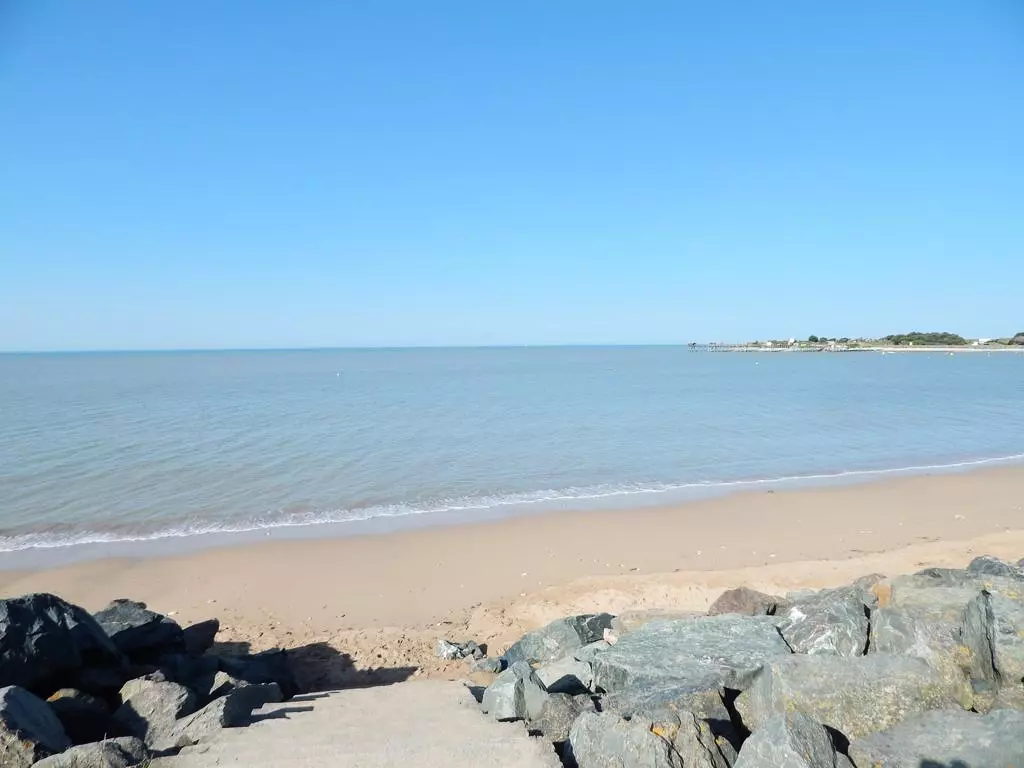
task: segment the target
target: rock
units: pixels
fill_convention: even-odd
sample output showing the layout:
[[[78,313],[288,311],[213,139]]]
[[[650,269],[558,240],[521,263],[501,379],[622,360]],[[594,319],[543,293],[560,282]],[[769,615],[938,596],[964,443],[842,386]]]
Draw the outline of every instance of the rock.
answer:
[[[605,640],[601,639],[583,646],[572,654],[576,660],[592,663],[597,653],[613,646]]]
[[[0,689],[0,764],[5,768],[27,768],[37,761],[68,748],[71,744],[60,721],[44,701],[20,686],[8,686]]]
[[[35,764],[34,768],[133,768],[146,764],[150,757],[149,751],[140,739],[133,737],[120,737],[74,747],[66,751],[44,759]]]
[[[857,766],[895,768],[991,768],[998,766],[1024,766],[1024,712],[1004,708],[982,715],[958,710],[944,710],[912,715],[890,729],[851,742],[849,753]]]
[[[755,733],[772,715],[801,712],[851,738],[856,738],[888,728],[910,713],[953,707],[957,705],[946,681],[923,660],[911,657],[877,654],[857,657],[823,655],[797,655],[768,661],[752,685],[736,699],[735,706],[746,728]]]
[[[652,621],[661,620],[690,619],[704,615],[698,612],[662,609],[638,609],[622,612],[613,618],[610,629],[618,638],[638,629]]]
[[[750,616],[765,615],[775,615],[780,605],[785,605],[786,599],[763,593],[747,587],[740,587],[724,591],[708,609],[708,615],[735,614]]]
[[[128,681],[150,675],[158,675],[163,681],[164,677],[153,665],[135,665],[128,664],[118,667],[84,667],[74,671],[67,677],[66,686],[98,697],[110,702],[119,702],[119,691]]]
[[[287,651],[279,649],[274,649],[251,655],[220,656],[219,660],[221,669],[234,677],[254,684],[277,682],[285,699],[290,699],[299,692],[298,686],[288,658]]]
[[[664,681],[657,684],[640,686],[609,694],[600,699],[601,710],[612,712],[627,718],[648,712],[667,710],[677,712],[691,712],[701,719],[707,721],[716,735],[732,735],[732,720],[725,703],[725,689],[718,686],[704,686],[675,681]]]
[[[181,747],[190,746],[207,740],[222,728],[240,727],[248,724],[253,711],[269,703],[282,702],[282,693],[277,683],[250,684],[234,690],[226,695],[216,699],[198,711],[184,718],[176,724],[171,741],[172,747]]]
[[[987,681],[995,685],[994,696],[986,698],[978,697],[975,703],[977,709],[1010,707],[1024,710],[1024,605],[1002,596],[983,591],[965,607],[961,633],[963,642],[969,652],[969,669],[972,680]]]
[[[218,619],[210,619],[185,627],[182,632],[185,652],[194,655],[199,655],[204,653],[214,645],[216,635],[221,627]]]
[[[215,699],[225,695],[239,688],[246,687],[252,684],[234,677],[223,671],[218,671],[210,675],[195,679],[189,687],[197,694],[201,707]]]
[[[978,556],[967,567],[967,572],[975,575],[1006,577],[1017,580],[1024,581],[1024,572],[1021,568],[991,556]]]
[[[57,688],[62,680],[83,666],[118,666],[123,660],[114,645],[94,619],[83,609],[50,594],[40,593],[0,601],[0,686],[15,685],[48,693]]]
[[[147,688],[153,683],[158,683],[175,682],[170,680],[162,672],[158,671],[125,681],[119,692],[119,698],[122,703],[127,700],[132,698]]]
[[[73,744],[82,744],[101,740],[111,735],[110,726],[111,709],[102,699],[75,689],[65,688],[57,691],[46,700],[50,708],[60,721],[66,733]]]
[[[509,665],[517,661],[524,660],[533,663],[545,663],[562,658],[587,645],[601,639],[605,629],[610,628],[613,617],[608,613],[571,616],[556,620],[545,626],[523,636],[506,651],[503,657]]]
[[[535,671],[535,678],[548,693],[563,693],[572,695],[585,694],[590,691],[593,680],[593,675],[590,663],[578,661],[571,657],[567,657],[540,667]]]
[[[744,742],[734,768],[838,768],[849,765],[845,757],[838,753],[827,730],[820,723],[799,712],[776,714],[768,719]]]
[[[184,650],[185,644],[182,629],[173,619],[148,610],[145,603],[119,598],[93,616],[119,650],[134,661],[154,660],[170,652]]]
[[[501,659],[497,658],[486,657],[476,660],[472,660],[469,668],[471,673],[480,672],[492,674],[497,674],[501,672],[503,668],[503,663]]]
[[[641,768],[728,768],[728,764],[706,723],[699,721],[689,712],[678,716],[668,713],[655,717],[626,720],[613,713],[607,712],[595,713],[583,712],[571,726],[566,752],[579,768],[622,768],[626,766]]]
[[[219,660],[215,656],[207,655],[193,655],[182,653],[172,653],[160,657],[156,663],[159,672],[163,674],[167,680],[180,683],[192,688],[194,681],[207,679],[218,671],[220,666]]]
[[[142,739],[151,750],[159,751],[175,746],[176,721],[193,713],[196,708],[197,697],[191,690],[179,684],[170,682],[146,682],[142,686],[127,684],[122,693],[123,705],[113,714],[113,719],[127,733]]]
[[[595,652],[593,656],[594,690],[612,692],[670,681],[676,681],[706,689],[724,687],[740,690],[746,687],[765,661],[774,657],[790,655],[790,649],[780,635],[771,617],[754,617],[730,615],[721,615],[684,620],[652,622],[622,638],[616,645]]]
[[[536,678],[530,665],[524,661],[517,661],[498,676],[495,680],[484,692],[481,704],[483,711],[498,720],[507,721],[522,719],[531,719],[539,715],[547,695]]]
[[[455,642],[443,639],[438,639],[435,650],[435,655],[442,659],[451,660],[455,660],[467,658],[482,659],[485,654],[482,648],[475,641]]]
[[[861,596],[863,591],[855,588],[821,591],[812,597],[796,602],[784,612],[778,626],[783,637],[795,653],[812,654],[822,653],[843,656],[856,656],[865,654],[868,643],[869,624],[868,609]]]
[[[548,696],[542,704],[539,714],[530,721],[529,728],[531,734],[542,736],[556,745],[560,745],[568,739],[570,728],[580,714],[584,712],[597,712],[593,700],[588,696],[571,696],[567,694],[556,693]]]

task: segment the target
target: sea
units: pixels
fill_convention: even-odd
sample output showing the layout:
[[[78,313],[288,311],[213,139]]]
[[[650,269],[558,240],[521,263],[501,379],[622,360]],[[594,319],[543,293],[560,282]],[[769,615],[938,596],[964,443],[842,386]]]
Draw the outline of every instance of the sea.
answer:
[[[661,505],[740,490],[855,481],[906,474],[962,470],[1024,461],[1024,354],[736,353],[692,351],[685,346],[547,347],[0,354],[0,567],[24,564],[18,553],[46,553],[50,560],[139,551],[145,542],[186,547],[238,537],[339,535],[558,510]]]

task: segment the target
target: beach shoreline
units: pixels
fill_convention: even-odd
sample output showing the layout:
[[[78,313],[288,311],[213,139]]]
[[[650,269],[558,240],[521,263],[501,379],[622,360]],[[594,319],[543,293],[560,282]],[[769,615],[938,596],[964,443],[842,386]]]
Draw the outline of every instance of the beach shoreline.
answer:
[[[269,541],[165,557],[101,559],[41,570],[0,571],[0,591],[6,596],[47,590],[95,611],[118,596],[139,599],[185,623],[215,617],[223,624],[218,640],[260,649],[278,646],[344,653],[344,667],[310,672],[342,685],[350,675],[388,666],[415,666],[428,676],[462,675],[462,665],[433,658],[433,643],[442,636],[486,642],[497,651],[520,633],[560,615],[581,611],[650,609],[705,610],[723,589],[744,584],[775,592],[836,585],[873,570],[895,575],[934,565],[964,566],[975,554],[991,554],[1016,561],[1024,555],[1024,467],[1008,466],[955,474],[897,477],[867,483],[792,490],[746,491],[671,507],[561,512],[344,538]]]

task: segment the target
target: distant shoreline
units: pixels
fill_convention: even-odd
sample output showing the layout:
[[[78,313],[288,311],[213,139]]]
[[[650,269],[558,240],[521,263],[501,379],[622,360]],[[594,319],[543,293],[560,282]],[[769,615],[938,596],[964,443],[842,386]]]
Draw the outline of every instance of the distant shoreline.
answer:
[[[1000,346],[996,347],[984,346],[865,346],[849,347],[841,344],[833,348],[828,346],[758,346],[751,344],[722,344],[718,345],[702,345],[697,351],[747,353],[755,353],[759,352],[772,353],[862,353],[868,352],[885,353],[936,353],[945,354],[968,353],[997,353],[1024,354],[1024,347]]]

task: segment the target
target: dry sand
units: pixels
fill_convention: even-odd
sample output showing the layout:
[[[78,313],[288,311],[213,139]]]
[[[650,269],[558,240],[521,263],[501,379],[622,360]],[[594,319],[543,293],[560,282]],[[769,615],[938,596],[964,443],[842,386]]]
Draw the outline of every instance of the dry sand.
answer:
[[[411,674],[444,677],[464,677],[464,663],[439,661],[432,653],[436,638],[475,639],[499,651],[523,632],[558,616],[581,611],[649,609],[703,610],[725,589],[743,584],[771,592],[838,585],[873,571],[894,575],[936,565],[961,566],[982,552],[1014,560],[1024,557],[1024,467],[1014,466],[961,474],[908,477],[841,487],[744,493],[667,508],[560,513],[381,535],[298,541],[277,541],[170,557],[100,560],[37,572],[0,571],[0,593],[7,596],[44,589],[95,610],[117,596],[139,599],[185,623],[216,616],[223,623],[219,641],[249,645],[254,651],[279,645],[297,650],[304,685],[319,688],[403,678]]]

